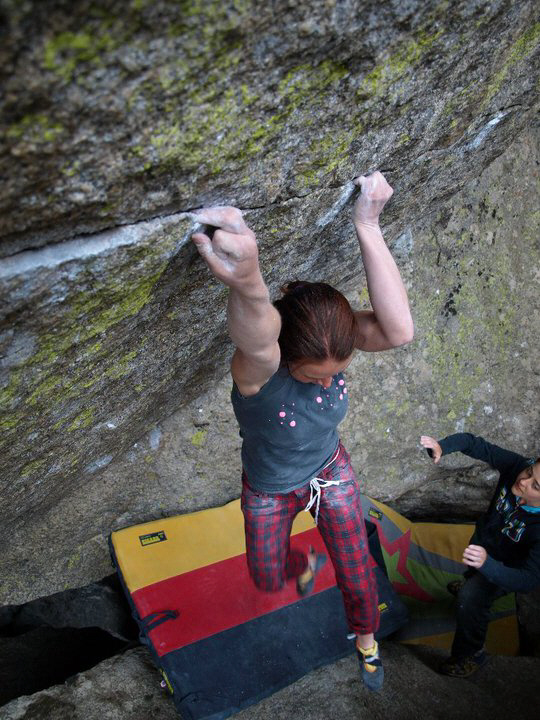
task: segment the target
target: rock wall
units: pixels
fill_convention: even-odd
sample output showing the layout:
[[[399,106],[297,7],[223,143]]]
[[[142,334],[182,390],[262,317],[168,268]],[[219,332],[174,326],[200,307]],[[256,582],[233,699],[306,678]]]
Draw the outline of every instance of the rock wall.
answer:
[[[189,243],[190,210],[203,204],[230,203],[240,206],[258,235],[264,274],[273,293],[289,277],[324,279],[346,291],[358,308],[368,301],[349,217],[348,182],[357,173],[381,167],[397,191],[385,215],[385,234],[407,282],[416,324],[415,344],[389,353],[358,356],[349,374],[354,393],[343,434],[369,493],[418,515],[451,514],[472,503],[468,517],[483,504],[492,478],[457,458],[436,473],[416,446],[419,433],[470,429],[523,452],[534,452],[538,428],[536,355],[538,348],[538,80],[540,24],[535,2],[351,3],[164,2],[2,2],[0,6],[6,24],[0,54],[5,101],[0,120],[0,169],[7,182],[0,204],[0,381],[2,469],[0,503],[4,557],[0,602],[17,602],[96,579],[109,572],[105,539],[111,529],[131,522],[221,503],[238,495],[238,435],[228,404],[228,379],[222,381],[232,349],[225,334],[225,290],[211,278]]]

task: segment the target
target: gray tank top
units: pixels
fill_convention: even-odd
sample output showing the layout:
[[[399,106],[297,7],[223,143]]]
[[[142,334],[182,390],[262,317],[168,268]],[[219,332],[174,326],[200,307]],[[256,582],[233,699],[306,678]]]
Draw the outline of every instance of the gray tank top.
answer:
[[[234,383],[231,397],[234,411],[240,427],[240,434],[243,439],[242,460],[249,484],[254,490],[267,493],[285,493],[302,486],[318,474],[335,453],[339,441],[337,427],[345,416],[348,405],[347,387],[342,373],[333,376],[331,385],[328,389],[313,383],[302,383],[294,379],[285,367],[281,367],[254,396],[243,397]]]

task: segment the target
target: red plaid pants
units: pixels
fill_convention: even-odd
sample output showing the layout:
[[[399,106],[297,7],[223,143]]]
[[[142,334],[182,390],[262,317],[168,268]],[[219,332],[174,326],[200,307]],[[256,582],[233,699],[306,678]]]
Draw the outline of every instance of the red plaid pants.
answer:
[[[358,634],[368,634],[378,630],[379,616],[376,583],[371,563],[358,483],[347,452],[340,442],[337,458],[318,475],[319,479],[339,481],[340,485],[322,487],[318,520],[318,527],[333,564],[338,586],[342,592],[346,615],[351,632]],[[244,472],[241,505],[245,521],[246,551],[249,572],[257,587],[266,591],[278,591],[288,579],[297,577],[307,569],[307,557],[305,553],[290,547],[290,535],[294,517],[307,506],[310,498],[310,483],[286,494],[268,494],[256,492],[250,488],[248,479]],[[315,505],[310,512],[315,515]]]

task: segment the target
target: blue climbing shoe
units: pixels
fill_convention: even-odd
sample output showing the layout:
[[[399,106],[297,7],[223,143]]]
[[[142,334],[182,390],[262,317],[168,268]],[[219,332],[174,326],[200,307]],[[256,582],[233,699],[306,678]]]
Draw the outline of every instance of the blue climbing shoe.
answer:
[[[374,646],[366,651],[356,647],[363,682],[367,689],[377,692],[382,688],[384,679],[384,669],[379,654],[379,649],[378,644],[375,640]]]

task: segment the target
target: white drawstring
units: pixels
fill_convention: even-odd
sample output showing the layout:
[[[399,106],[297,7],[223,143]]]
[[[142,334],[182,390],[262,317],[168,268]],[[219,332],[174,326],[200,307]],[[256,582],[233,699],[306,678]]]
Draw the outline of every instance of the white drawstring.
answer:
[[[320,507],[321,489],[333,485],[339,485],[342,481],[330,480],[325,480],[319,477],[316,477],[310,480],[310,499],[304,511],[308,512],[316,501],[315,525],[318,525],[319,505]],[[338,457],[340,450],[339,444],[336,450],[332,457],[323,468],[322,470],[324,470],[332,464]]]
[[[318,520],[321,492],[322,489],[332,485],[339,485],[341,481],[337,480],[326,480],[316,477],[310,480],[310,499],[304,511],[308,512],[316,501],[315,525],[318,525]]]

